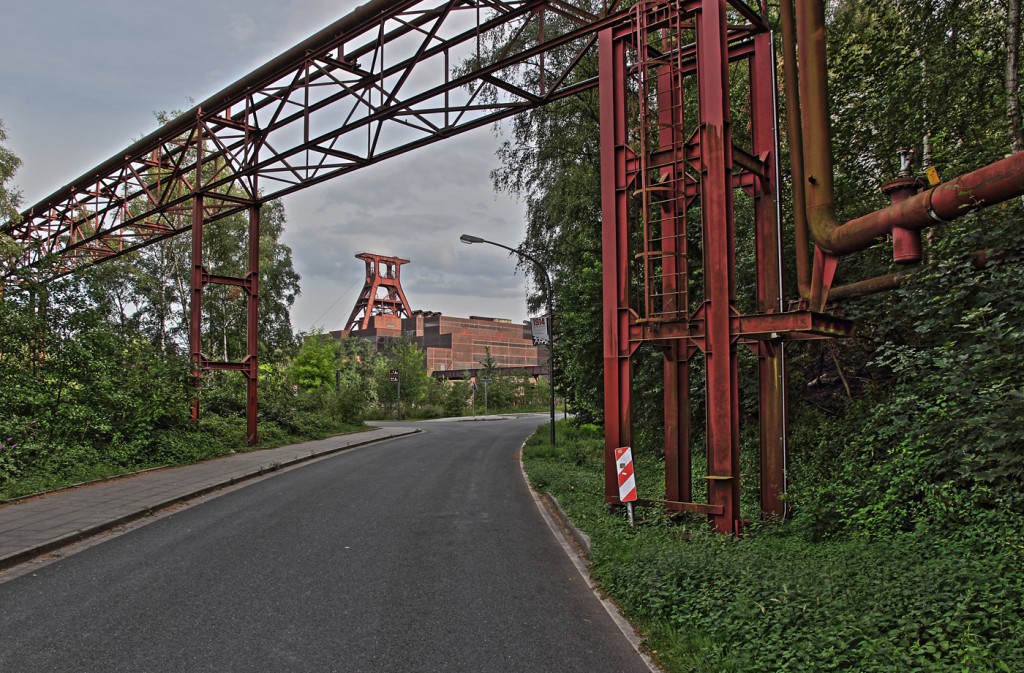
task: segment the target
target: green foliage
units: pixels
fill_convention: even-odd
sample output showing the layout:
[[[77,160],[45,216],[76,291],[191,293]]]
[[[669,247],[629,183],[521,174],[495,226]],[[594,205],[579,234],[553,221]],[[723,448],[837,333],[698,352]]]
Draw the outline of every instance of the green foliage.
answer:
[[[860,340],[791,351],[793,429],[790,500],[798,524],[816,538],[863,536],[879,539],[917,530],[939,530],[984,518],[1024,513],[1024,431],[1019,419],[1024,411],[1024,315],[1019,288],[1024,287],[1024,207],[1018,198],[925,233],[925,261],[907,276],[899,292],[848,302],[843,310],[860,325]],[[884,204],[874,185],[894,175],[896,148],[928,138],[933,161],[945,179],[1003,157],[1009,147],[1002,76],[1005,57],[1003,10],[991,2],[936,3],[908,0],[885,4],[849,0],[838,7],[829,29],[830,69],[839,200],[846,215],[859,214]],[[843,259],[839,271],[850,280],[889,271],[885,249]],[[993,260],[979,270],[971,262],[971,252],[985,249]],[[852,400],[842,393],[841,380],[851,386]]]
[[[337,355],[335,351],[337,341],[322,332],[315,331],[303,337],[298,351],[292,360],[289,373],[291,378],[294,383],[305,388],[317,388],[334,384]]]
[[[398,401],[398,384],[390,381],[390,370],[398,370],[401,390],[401,403],[405,413],[409,413],[423,398],[426,393],[429,380],[426,368],[425,354],[415,343],[404,339],[390,342],[376,362],[374,370],[374,379],[377,399],[387,408],[395,409]]]
[[[588,423],[603,416],[602,366],[600,216],[600,168],[597,91],[592,91],[517,115],[498,153],[502,166],[491,174],[495,187],[523,199],[527,207],[526,233],[521,247],[542,262],[552,275],[555,309],[555,363],[559,392],[580,420]],[[580,80],[597,75],[597,57],[586,57],[571,77]],[[529,298],[531,310],[542,310],[544,282],[535,283],[538,292]],[[534,265],[522,264],[524,274],[536,274]]]
[[[715,535],[699,520],[672,521],[657,511],[638,509],[639,526],[630,529],[621,513],[610,514],[604,506],[602,445],[599,427],[560,427],[558,446],[550,448],[543,429],[530,438],[524,451],[524,463],[533,487],[553,494],[576,525],[591,537],[591,569],[602,590],[612,597],[645,635],[645,646],[666,670],[677,672],[845,671],[884,672],[1004,671],[1024,668],[1024,577],[1005,570],[1024,562],[1024,516],[988,517],[941,531],[914,531],[871,541],[861,537],[815,542],[799,525],[755,525],[752,535],[737,539]],[[635,459],[638,486],[643,497],[659,498],[662,464],[643,454]]]
[[[457,417],[465,415],[467,409],[468,401],[471,395],[469,383],[465,381],[452,381],[450,385],[446,385],[442,403],[445,417]],[[444,385],[442,382],[438,381],[438,385]]]
[[[0,225],[18,222],[20,218],[17,208],[20,201],[20,194],[10,183],[21,162],[17,156],[3,145],[7,138],[6,130],[0,120]],[[0,275],[6,273],[11,267],[12,261],[17,258],[19,251],[19,244],[6,234],[0,234]]]
[[[206,373],[199,393],[203,418],[198,425],[189,421],[189,407],[195,392],[184,347],[188,324],[189,253],[187,237],[178,237],[41,287],[30,282],[6,287],[0,299],[0,441],[0,499],[152,466],[190,462],[249,448],[245,444],[246,385],[243,377],[233,372]],[[261,358],[259,393],[262,403],[259,429],[265,446],[352,430],[373,399],[368,374],[357,353],[319,337],[307,343],[291,373],[285,361],[293,342],[288,310],[298,291],[298,278],[291,266],[290,250],[280,242],[285,219],[280,202],[264,205],[261,220]],[[245,354],[245,303],[228,288],[210,286],[204,306],[204,352],[237,361]],[[222,275],[245,276],[246,217],[231,217],[208,226],[204,241],[207,269]],[[7,184],[20,161],[0,144],[0,223],[13,220],[19,195]],[[0,274],[16,262],[18,247],[5,236],[0,239]],[[341,385],[335,387],[334,369],[342,370]],[[297,379],[302,389],[293,392],[289,381]],[[7,138],[0,126],[0,143]]]

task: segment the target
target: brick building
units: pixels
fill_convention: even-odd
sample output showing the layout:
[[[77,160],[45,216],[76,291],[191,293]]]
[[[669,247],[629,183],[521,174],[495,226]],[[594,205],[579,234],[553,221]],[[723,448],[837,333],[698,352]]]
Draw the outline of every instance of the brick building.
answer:
[[[346,329],[330,332],[334,338],[359,337],[373,342],[378,351],[390,340],[405,337],[413,341],[425,352],[428,371],[435,377],[457,379],[474,376],[486,358],[488,349],[497,367],[508,372],[524,370],[534,376],[547,373],[547,347],[534,345],[529,322],[515,323],[506,319],[472,316],[468,318],[445,316],[438,312],[410,310],[398,278],[400,266],[408,260],[362,253],[356,257],[366,261],[367,279]]]

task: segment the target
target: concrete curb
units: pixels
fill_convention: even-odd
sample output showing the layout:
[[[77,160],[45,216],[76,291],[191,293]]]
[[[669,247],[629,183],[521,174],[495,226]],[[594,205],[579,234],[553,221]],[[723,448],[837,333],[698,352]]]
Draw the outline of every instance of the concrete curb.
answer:
[[[564,511],[555,497],[548,493],[539,493],[540,497],[544,500],[550,510],[555,516],[558,522],[571,536],[575,542],[582,550],[585,555],[589,555],[591,550],[591,544],[589,536],[577,528],[572,521]]]
[[[633,626],[622,614],[617,605],[601,593],[591,577],[588,568],[589,560],[586,555],[590,549],[590,538],[576,528],[557,502],[555,498],[547,494],[541,494],[534,490],[528,479],[522,459],[522,452],[525,447],[525,441],[519,452],[519,464],[523,480],[543,518],[554,536],[584,581],[643,662],[652,673],[664,673],[651,657],[642,650],[642,639]]]
[[[4,557],[0,558],[0,571],[31,559],[150,515],[172,506],[186,502],[224,488],[286,468],[367,445],[393,440],[422,432],[419,428],[409,428],[391,436],[358,442],[288,459],[234,475],[225,479],[149,505],[124,515],[113,518],[102,523],[86,527]],[[20,500],[44,496],[73,488],[68,487],[63,489],[25,497]],[[174,468],[165,467],[142,471],[142,473]],[[124,475],[99,482],[126,478],[131,475]],[[89,482],[85,486],[97,482]]]

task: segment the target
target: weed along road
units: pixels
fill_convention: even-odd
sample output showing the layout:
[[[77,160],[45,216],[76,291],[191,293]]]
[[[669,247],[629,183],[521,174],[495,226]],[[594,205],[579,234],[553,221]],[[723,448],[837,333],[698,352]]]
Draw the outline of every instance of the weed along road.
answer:
[[[0,584],[0,671],[152,672],[441,672],[642,673],[649,670],[586,584],[541,516],[521,475],[516,453],[522,442],[544,418],[533,417],[493,421],[420,423],[422,433],[349,451],[267,477],[180,510]]]

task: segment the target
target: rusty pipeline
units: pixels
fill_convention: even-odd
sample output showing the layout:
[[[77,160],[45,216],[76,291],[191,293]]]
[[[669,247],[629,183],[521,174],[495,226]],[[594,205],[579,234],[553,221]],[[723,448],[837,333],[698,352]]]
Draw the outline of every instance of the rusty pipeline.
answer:
[[[903,274],[892,273],[836,287],[829,292],[829,301],[842,301],[896,289],[902,286]]]
[[[824,8],[822,0],[796,0],[797,38],[799,46],[799,88],[804,145],[802,155],[805,163],[806,215],[811,238],[822,251],[833,257],[842,256],[868,248],[879,238],[899,230],[900,254],[909,262],[917,254],[914,250],[915,232],[927,226],[950,221],[980,208],[993,205],[1024,194],[1024,153],[1018,153],[912,196],[904,192],[898,201],[888,207],[842,224],[836,220],[831,141],[828,108]]]
[[[975,210],[1000,203],[1024,194],[1024,153],[1017,153],[994,163],[951,180],[880,210],[855,219],[832,230],[828,240],[829,251],[833,254],[843,255],[867,248],[879,237],[888,234],[895,228],[918,230],[932,225],[951,221]]]
[[[790,163],[794,204],[793,208],[796,269],[799,296],[806,299],[810,296],[811,284],[810,251],[808,227],[806,213],[805,179],[803,150],[804,146],[798,84],[795,25],[793,11],[793,0],[780,0],[780,17],[782,33],[783,65],[783,77],[787,123],[787,137],[790,153]]]
[[[893,290],[901,287],[905,279],[909,276],[909,272],[887,274],[847,284],[833,288],[828,297],[830,301],[843,301]],[[975,251],[964,256],[964,261],[969,262],[973,270],[978,271],[985,269],[990,263],[1002,262],[1011,256],[1007,250],[982,250]]]

